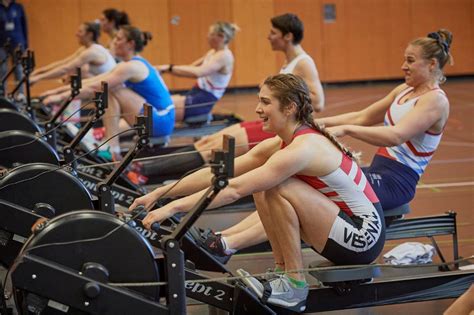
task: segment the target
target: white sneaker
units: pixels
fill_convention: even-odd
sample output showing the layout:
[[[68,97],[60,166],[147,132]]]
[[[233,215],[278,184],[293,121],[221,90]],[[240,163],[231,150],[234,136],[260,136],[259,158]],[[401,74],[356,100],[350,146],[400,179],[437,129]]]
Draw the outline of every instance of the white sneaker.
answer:
[[[71,123],[64,123],[63,125],[65,128],[66,132],[70,137],[74,138],[77,134],[79,130],[75,124]]]
[[[86,134],[81,141],[87,151],[90,151],[96,148],[100,145],[100,142],[97,141],[93,135],[93,131],[91,128]],[[102,149],[104,147],[103,145]]]
[[[81,116],[80,110],[79,110],[81,106],[81,100],[79,99],[75,99],[71,101],[71,102],[63,112],[62,117],[63,122],[64,120],[68,119],[67,122],[76,123],[80,122]]]
[[[293,285],[287,276],[284,274],[276,277],[267,283],[271,289],[267,296],[267,303],[272,304],[298,312],[303,312],[306,308],[306,301],[309,291],[307,283],[304,288],[298,288]],[[241,276],[246,276],[241,280],[256,293],[259,298],[263,297],[265,289],[264,285],[257,279],[244,270],[240,269],[236,272]]]
[[[95,149],[100,143],[97,142],[94,137],[92,129],[86,133],[86,134],[81,141],[81,145],[83,146],[85,151],[91,151]],[[79,130],[74,123],[65,123],[64,125],[67,133],[69,136],[73,138],[78,134]]]

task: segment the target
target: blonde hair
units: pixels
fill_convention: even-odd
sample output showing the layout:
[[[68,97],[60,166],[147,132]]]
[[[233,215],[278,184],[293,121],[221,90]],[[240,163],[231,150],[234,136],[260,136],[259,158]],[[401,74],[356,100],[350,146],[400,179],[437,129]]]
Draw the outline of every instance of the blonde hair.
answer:
[[[218,21],[211,26],[213,32],[219,33],[224,35],[224,40],[225,44],[227,44],[234,38],[237,31],[240,31],[240,29],[236,24],[223,21]]]
[[[411,45],[420,46],[422,50],[422,57],[428,60],[433,58],[437,60],[438,64],[437,75],[439,83],[443,83],[447,80],[442,71],[447,62],[451,65],[455,64],[453,58],[450,52],[450,48],[453,38],[453,36],[451,32],[445,29],[441,29],[436,32],[429,33],[426,37],[417,38],[410,43]]]

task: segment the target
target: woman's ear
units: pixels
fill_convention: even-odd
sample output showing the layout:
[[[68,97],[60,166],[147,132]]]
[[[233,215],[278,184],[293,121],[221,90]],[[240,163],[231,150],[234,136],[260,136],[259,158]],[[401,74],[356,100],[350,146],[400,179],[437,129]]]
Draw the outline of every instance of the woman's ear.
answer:
[[[285,109],[285,115],[289,116],[293,114],[296,114],[297,110],[297,106],[295,102],[291,102]]]
[[[432,58],[430,59],[430,63],[429,65],[430,71],[434,71],[437,68],[438,62],[436,58]]]
[[[290,32],[289,32],[283,36],[283,39],[287,41],[288,42],[289,42],[293,43],[294,35]]]
[[[135,51],[136,44],[134,40],[129,40],[127,43],[130,48],[134,53]]]

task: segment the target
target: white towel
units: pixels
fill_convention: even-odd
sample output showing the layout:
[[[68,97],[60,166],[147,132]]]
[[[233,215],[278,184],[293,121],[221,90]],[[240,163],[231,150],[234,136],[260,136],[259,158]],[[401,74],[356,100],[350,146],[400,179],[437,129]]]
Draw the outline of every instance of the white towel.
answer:
[[[423,264],[431,263],[435,251],[433,246],[416,242],[407,242],[397,246],[388,252],[383,256],[385,263],[395,265]]]

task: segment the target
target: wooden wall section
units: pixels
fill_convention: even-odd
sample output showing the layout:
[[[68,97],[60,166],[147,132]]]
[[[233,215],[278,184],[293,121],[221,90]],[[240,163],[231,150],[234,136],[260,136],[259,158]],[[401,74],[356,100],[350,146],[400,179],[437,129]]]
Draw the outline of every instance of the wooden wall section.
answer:
[[[204,54],[208,49],[206,37],[210,25],[219,19],[237,23],[241,29],[231,46],[235,56],[236,64],[231,86],[237,87],[256,86],[267,76],[278,72],[283,60],[283,54],[272,52],[267,40],[271,17],[288,12],[296,13],[305,23],[304,48],[316,61],[323,82],[332,82],[402,78],[401,67],[404,49],[410,40],[441,28],[447,28],[454,33],[452,52],[456,65],[446,67],[447,74],[474,74],[474,0],[256,0],[40,0],[17,0],[24,4],[29,23],[30,47],[35,50],[38,66],[43,65],[72,53],[78,46],[74,35],[80,22],[98,19],[103,9],[113,7],[128,12],[133,23],[142,29],[152,32],[153,39],[142,54],[154,64],[169,63],[177,64],[190,63]],[[194,80],[178,78],[165,75],[165,80],[171,89],[186,89],[194,85]],[[325,4],[334,4],[336,9],[336,19],[330,22],[324,21],[324,8]]]
[[[235,50],[236,66],[234,74],[237,86],[254,86],[258,85],[269,75],[275,73],[275,66],[276,60],[271,48],[266,39],[270,29],[270,18],[274,15],[273,10],[273,4],[272,0],[232,0],[232,7],[235,24],[236,22],[241,29],[235,40]]]
[[[95,0],[80,0],[80,15],[81,21],[92,21],[100,18],[102,10],[109,8],[118,8],[127,12],[133,24],[142,30],[151,32],[153,37],[142,53],[144,57],[156,63],[163,63],[169,61],[171,52],[169,44],[170,40],[168,17],[168,0],[103,0],[99,1]],[[101,42],[106,44],[109,40],[106,34],[102,34]]]
[[[416,36],[424,35],[429,32],[444,28],[449,29],[453,34],[453,43],[451,51],[455,62],[454,66],[445,65],[445,72],[448,74],[466,74],[473,73],[474,67],[474,0],[457,0],[453,1],[447,0],[439,0],[433,1],[425,0],[411,1],[412,18],[413,24],[413,35]]]
[[[75,38],[75,34],[80,23],[80,15],[79,10],[80,4],[80,0],[61,1],[59,6],[57,0],[44,0],[40,1],[34,0],[23,0],[19,2],[24,5],[27,17],[29,36],[29,47],[35,51],[36,65],[43,65],[49,62],[60,59],[74,52],[79,47]],[[46,12],[46,14],[36,14],[40,12]]]
[[[198,1],[192,0],[173,0],[169,1],[168,22],[170,30],[170,49],[172,53],[166,63],[181,64],[188,64],[193,62],[205,54],[209,49],[207,41],[207,36],[210,25],[220,20],[232,22],[231,9],[231,4],[230,0],[221,0],[217,2],[214,0],[202,0]],[[173,88],[177,89],[189,88],[196,82],[193,79],[179,78],[171,76],[172,84]]]
[[[328,81],[346,81],[374,79],[386,79],[401,76],[400,68],[403,56],[403,51],[411,32],[409,0],[364,0],[352,1],[336,0],[331,2],[336,5],[336,18],[334,22],[322,22],[323,46],[323,66],[324,79]]]

